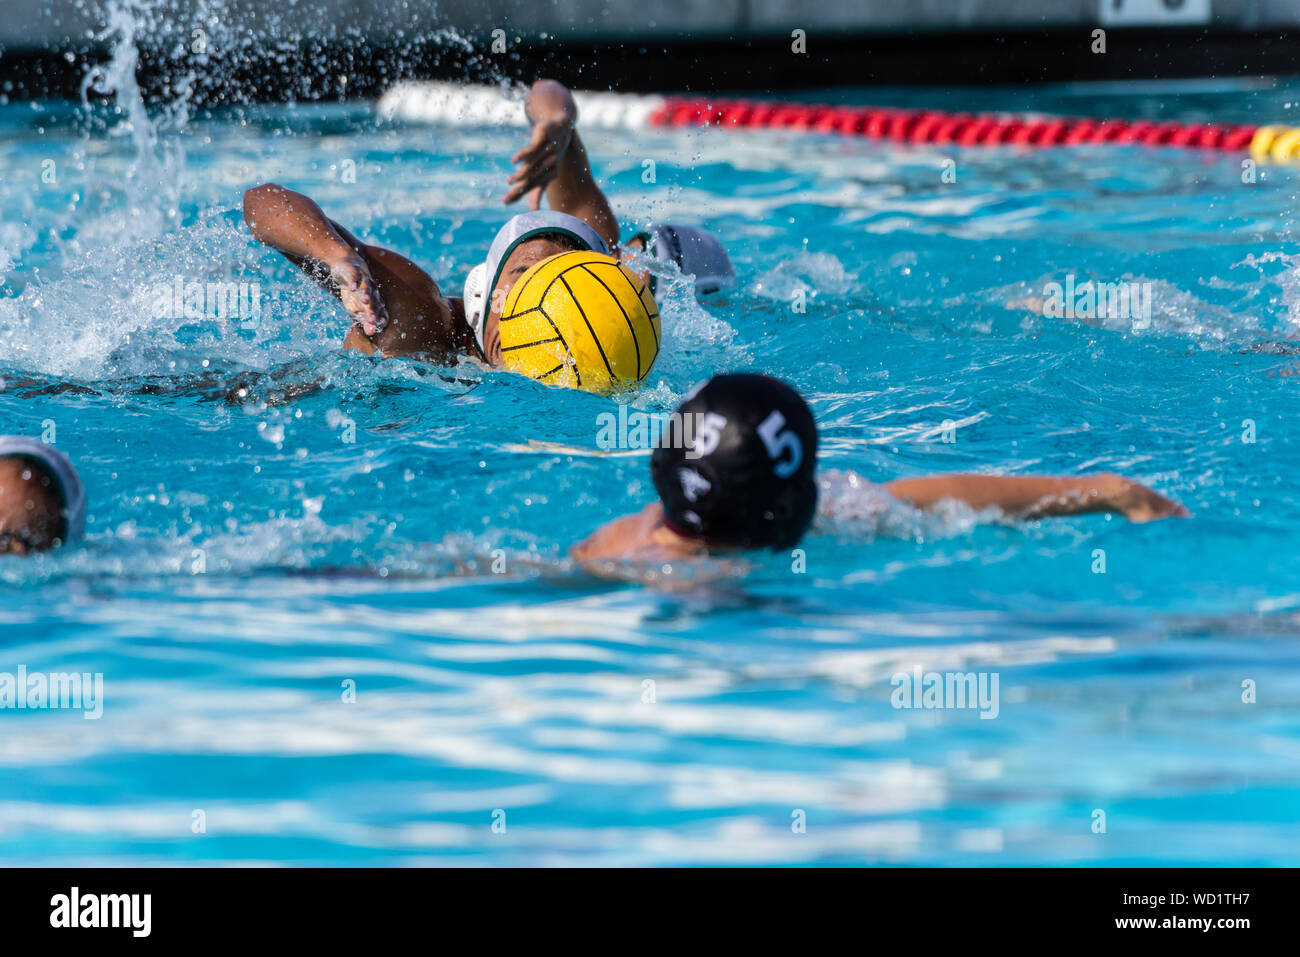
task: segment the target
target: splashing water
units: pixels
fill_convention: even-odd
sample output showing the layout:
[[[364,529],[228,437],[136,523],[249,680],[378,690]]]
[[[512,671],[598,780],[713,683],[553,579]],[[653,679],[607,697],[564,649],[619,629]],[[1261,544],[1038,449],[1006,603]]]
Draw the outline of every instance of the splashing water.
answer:
[[[164,108],[157,126],[148,114],[137,78],[139,63],[138,37],[148,21],[155,20],[161,7],[158,0],[112,0],[106,8],[108,25],[95,39],[112,43],[109,63],[90,67],[82,84],[82,106],[90,113],[89,93],[112,97],[112,115],[117,120],[106,130],[110,141],[124,139],[130,142],[134,151],[121,177],[91,177],[91,187],[104,207],[113,212],[99,221],[101,230],[88,229],[77,244],[77,253],[127,240],[153,239],[178,223],[180,200],[184,188],[185,154],[182,136],[165,134],[183,132],[189,113],[190,83],[181,83],[175,99]],[[109,185],[110,181],[120,183],[120,194]]]

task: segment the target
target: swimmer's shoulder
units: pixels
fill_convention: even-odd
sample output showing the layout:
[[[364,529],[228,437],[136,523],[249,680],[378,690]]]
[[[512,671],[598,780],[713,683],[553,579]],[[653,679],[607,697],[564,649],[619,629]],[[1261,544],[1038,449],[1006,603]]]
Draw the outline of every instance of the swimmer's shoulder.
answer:
[[[622,559],[654,547],[656,530],[662,526],[663,515],[662,504],[655,502],[647,506],[639,512],[616,519],[601,526],[586,539],[570,548],[572,557],[579,562],[602,561]]]

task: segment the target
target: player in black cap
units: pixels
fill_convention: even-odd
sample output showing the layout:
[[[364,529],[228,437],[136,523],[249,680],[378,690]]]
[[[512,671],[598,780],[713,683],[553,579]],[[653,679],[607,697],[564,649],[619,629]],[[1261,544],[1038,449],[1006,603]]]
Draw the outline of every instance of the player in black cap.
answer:
[[[692,391],[677,409],[665,439],[653,452],[650,471],[662,504],[664,526],[679,536],[706,541],[716,547],[751,548],[792,548],[809,528],[816,510],[817,494],[814,476],[818,437],[813,415],[801,396],[785,383],[758,374],[719,375]]]
[[[812,413],[796,391],[784,383],[760,374],[722,374],[693,389],[679,406],[652,455],[651,472],[660,500],[639,513],[610,522],[573,548],[573,556],[581,562],[623,559],[680,560],[715,552],[757,548],[792,549],[809,529],[817,509],[817,486],[814,476],[818,437]],[[1185,508],[1141,484],[1110,472],[1085,476],[1065,477],[954,474],[898,480],[877,487],[863,481],[863,488],[883,489],[892,498],[926,510],[946,500],[957,500],[977,510],[995,508],[1012,517],[1029,518],[1108,511],[1138,522],[1188,514]]]

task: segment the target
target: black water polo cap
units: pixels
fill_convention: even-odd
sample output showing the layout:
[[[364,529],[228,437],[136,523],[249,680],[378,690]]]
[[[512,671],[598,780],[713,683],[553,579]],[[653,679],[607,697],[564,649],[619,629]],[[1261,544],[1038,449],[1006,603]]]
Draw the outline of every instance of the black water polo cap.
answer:
[[[664,508],[665,523],[677,533],[725,548],[792,548],[808,530],[816,510],[817,490],[814,478],[818,433],[810,408],[793,388],[777,379],[755,374],[724,374],[711,379],[691,391],[676,410],[651,457],[652,478]]]

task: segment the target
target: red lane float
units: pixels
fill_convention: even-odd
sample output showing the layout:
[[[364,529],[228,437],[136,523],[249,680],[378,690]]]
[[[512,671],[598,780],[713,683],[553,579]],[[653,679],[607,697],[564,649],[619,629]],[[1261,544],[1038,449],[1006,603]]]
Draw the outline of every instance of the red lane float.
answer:
[[[1038,147],[1119,144],[1242,151],[1251,145],[1261,130],[1290,131],[1290,127],[1263,127],[1247,125],[1109,120],[1087,118],[1025,117],[1002,115],[978,115],[931,110],[836,106],[740,100],[720,100],[669,96],[647,117],[650,125],[660,127],[705,127],[795,129],[915,144],[974,146],[1009,145]],[[1269,141],[1278,141],[1280,133],[1274,132]]]

